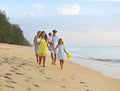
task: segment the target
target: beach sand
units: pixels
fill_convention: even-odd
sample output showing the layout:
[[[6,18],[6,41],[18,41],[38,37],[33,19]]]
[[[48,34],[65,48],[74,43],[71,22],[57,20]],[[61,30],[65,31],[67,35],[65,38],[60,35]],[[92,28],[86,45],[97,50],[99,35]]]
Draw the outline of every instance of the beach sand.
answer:
[[[54,67],[54,65],[51,65],[51,60],[49,56],[47,56],[46,63],[46,68],[43,67],[38,65],[35,58],[34,52],[32,47],[22,46],[6,44],[0,43],[0,91],[120,91],[120,80],[116,79],[109,78],[104,76],[98,72],[91,70],[85,67],[83,67],[70,61],[65,61],[64,68],[63,70],[60,70],[59,62],[57,59],[57,63]],[[81,59],[80,59],[78,60],[83,60]]]

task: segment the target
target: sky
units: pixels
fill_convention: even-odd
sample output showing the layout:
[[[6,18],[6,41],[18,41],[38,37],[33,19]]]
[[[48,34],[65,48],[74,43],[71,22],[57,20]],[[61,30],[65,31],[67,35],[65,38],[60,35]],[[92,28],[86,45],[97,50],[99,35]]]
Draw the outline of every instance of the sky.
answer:
[[[9,18],[11,23],[19,25],[23,31],[24,35],[29,42],[30,40],[30,43],[33,43],[33,39],[36,34],[37,30],[45,31],[48,33],[54,29],[58,30],[57,35],[64,40],[65,44],[65,45],[72,46],[120,46],[120,0],[0,0],[0,10],[5,10],[7,18],[8,16]]]

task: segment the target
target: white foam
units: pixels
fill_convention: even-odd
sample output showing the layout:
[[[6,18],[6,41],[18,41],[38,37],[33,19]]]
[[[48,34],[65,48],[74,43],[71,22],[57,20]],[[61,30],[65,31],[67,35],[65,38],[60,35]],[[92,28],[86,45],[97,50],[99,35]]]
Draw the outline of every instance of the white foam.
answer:
[[[117,79],[120,79],[120,63],[114,63],[105,61],[101,61],[89,59],[90,60],[86,59],[81,59],[83,58],[79,59],[81,58],[78,59],[73,59],[74,61],[72,61],[81,65],[89,68],[97,71],[101,73],[106,76]],[[74,60],[78,60],[76,61]]]

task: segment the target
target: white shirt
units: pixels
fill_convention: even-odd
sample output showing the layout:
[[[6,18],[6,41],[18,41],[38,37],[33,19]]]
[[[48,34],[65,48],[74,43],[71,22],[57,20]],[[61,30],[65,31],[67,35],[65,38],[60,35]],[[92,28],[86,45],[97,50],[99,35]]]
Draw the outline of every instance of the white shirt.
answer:
[[[48,42],[52,42],[52,36],[49,36],[48,38]]]
[[[56,35],[52,37],[53,44],[53,48],[55,48],[57,46],[58,42],[58,35],[57,37]]]

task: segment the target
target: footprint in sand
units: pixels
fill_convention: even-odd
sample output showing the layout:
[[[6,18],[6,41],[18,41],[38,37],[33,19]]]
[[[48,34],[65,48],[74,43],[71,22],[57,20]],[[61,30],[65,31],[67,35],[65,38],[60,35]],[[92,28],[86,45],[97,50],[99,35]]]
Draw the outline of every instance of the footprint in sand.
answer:
[[[20,73],[16,72],[17,75],[22,75],[24,74]]]
[[[11,80],[11,77],[7,76],[4,76],[4,78]]]
[[[82,84],[86,87],[88,87],[88,85],[86,85],[86,83],[82,81],[83,82],[79,82]]]
[[[19,73],[15,71],[19,71],[19,69],[15,67],[11,67],[15,70],[9,70],[12,72],[16,72],[14,73],[18,75],[24,75],[21,73]]]
[[[11,80],[11,76],[10,78],[11,74],[10,73],[6,73],[4,77],[5,78]]]
[[[23,63],[19,65],[17,66],[19,67],[24,66],[28,63]]]
[[[26,82],[29,82],[29,79],[25,79]]]
[[[86,83],[82,81],[82,82],[79,83],[84,84]]]
[[[8,63],[8,60],[5,59],[6,60],[2,62],[4,63]]]
[[[72,76],[69,77],[73,80],[74,80],[76,79]]]
[[[17,82],[13,81],[5,81],[7,82],[11,84],[11,83],[18,84]]]
[[[9,73],[4,74],[10,76],[12,75]]]
[[[84,84],[85,87],[88,87],[88,84],[87,86],[85,82],[81,82],[79,83]]]
[[[39,70],[41,74],[46,74],[41,70]]]
[[[28,78],[24,80],[27,82],[29,82],[31,78],[32,79],[34,78],[26,76],[24,77]]]
[[[61,86],[62,88],[66,88],[66,86]]]
[[[11,88],[15,88],[15,87],[8,85],[3,85],[6,87]]]
[[[34,79],[31,77],[25,76],[29,79]]]
[[[30,88],[25,89],[30,91],[32,89]]]
[[[11,67],[15,70],[19,70],[19,69],[15,67]]]
[[[64,77],[62,80],[63,81],[65,81]]]
[[[47,79],[52,79],[49,77],[44,77]]]
[[[17,72],[14,70],[9,70],[12,72]]]
[[[80,83],[84,85],[84,86],[88,88],[88,84],[87,86],[86,83],[82,81]],[[91,91],[88,89],[86,89],[86,91]]]
[[[90,91],[88,88],[86,91]]]
[[[1,73],[0,76],[1,77],[2,77]]]
[[[40,86],[36,84],[32,84],[36,87],[38,87]]]

